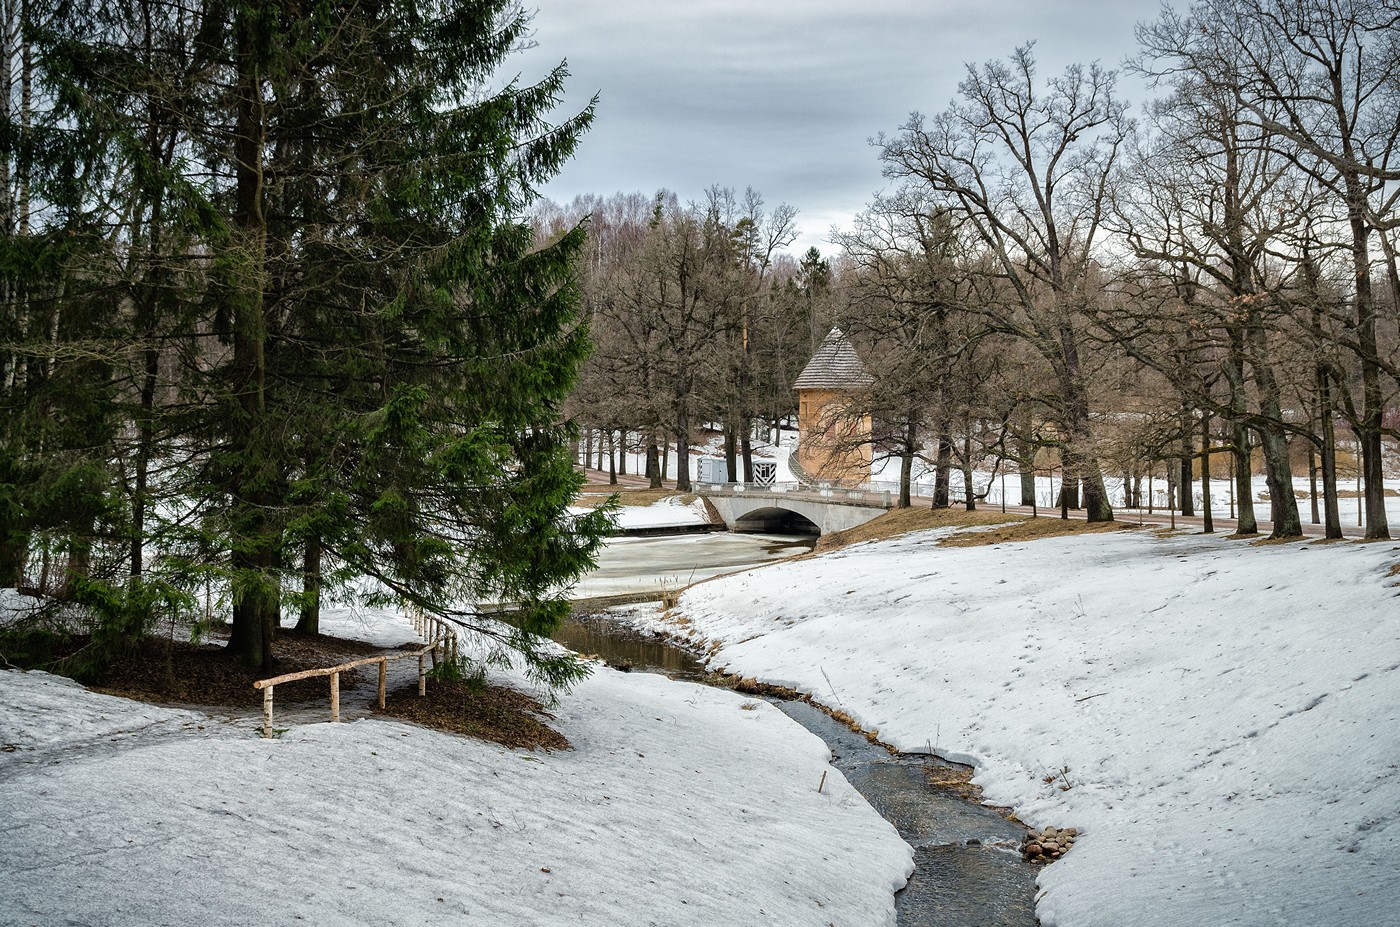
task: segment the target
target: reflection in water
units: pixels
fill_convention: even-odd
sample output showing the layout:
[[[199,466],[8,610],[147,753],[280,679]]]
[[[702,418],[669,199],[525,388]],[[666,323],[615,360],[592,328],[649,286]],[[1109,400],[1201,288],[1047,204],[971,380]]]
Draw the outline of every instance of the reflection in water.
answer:
[[[656,537],[629,537],[610,540],[599,555],[599,565],[576,584],[570,594],[572,598],[589,598],[678,589],[693,582],[720,574],[785,558],[811,549],[815,538],[757,534],[739,534],[726,532]]]
[[[583,615],[570,616],[554,635],[554,639],[577,653],[600,657],[615,668],[663,673],[674,678],[701,680],[706,676],[702,663],[697,656],[658,637],[634,631],[609,619]]]
[[[1017,849],[1026,828],[950,789],[930,782],[936,772],[954,766],[937,758],[890,754],[807,702],[770,699],[787,715],[821,738],[832,751],[832,762],[881,815],[891,822],[915,851],[915,871],[906,887],[896,895],[897,921],[903,927],[1033,927],[1037,924],[1034,908],[1036,869],[1021,859]],[[686,650],[606,616],[574,616],[555,637],[576,652],[600,657],[615,667],[698,680],[705,678],[700,660]]]

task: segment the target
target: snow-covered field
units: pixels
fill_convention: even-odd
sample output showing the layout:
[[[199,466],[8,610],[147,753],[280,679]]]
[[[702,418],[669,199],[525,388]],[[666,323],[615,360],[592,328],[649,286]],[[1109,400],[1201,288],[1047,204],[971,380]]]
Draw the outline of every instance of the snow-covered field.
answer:
[[[892,925],[893,895],[911,869],[911,850],[828,763],[827,746],[771,707],[723,691],[600,668],[557,706],[555,726],[575,745],[572,751],[530,754],[388,720],[296,725],[274,740],[261,739],[254,720],[163,708],[97,694],[64,679],[39,673],[0,672],[0,925],[98,924],[121,927],[311,923],[321,925],[730,925]],[[364,611],[340,623],[373,638],[405,637],[406,621]]]
[[[673,527],[706,524],[711,520],[703,501],[697,498],[685,503],[678,497],[671,496],[660,499],[649,505],[621,505],[616,510],[616,523],[619,529]],[[571,511],[580,512],[584,510],[575,509]]]
[[[1400,605],[1387,570],[1400,560],[1400,547],[1389,544],[1251,546],[1198,535],[1163,539],[1135,531],[974,548],[939,548],[933,531],[708,581],[685,592],[677,612],[691,623],[668,628],[723,645],[714,662],[737,673],[799,688],[845,710],[903,751],[933,751],[975,764],[988,801],[1013,806],[1029,824],[1079,827],[1083,836],[1071,853],[1041,872],[1038,912],[1045,927],[1181,925],[1400,925]]]

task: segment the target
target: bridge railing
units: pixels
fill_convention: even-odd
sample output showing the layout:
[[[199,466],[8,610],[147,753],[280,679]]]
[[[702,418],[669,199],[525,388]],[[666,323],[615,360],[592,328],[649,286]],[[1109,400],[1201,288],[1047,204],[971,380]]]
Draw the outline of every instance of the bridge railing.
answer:
[[[852,487],[820,482],[809,483],[783,482],[762,484],[751,482],[726,482],[722,483],[698,482],[693,484],[694,491],[703,495],[732,495],[759,494],[763,495],[798,494],[811,498],[829,499],[834,502],[855,503],[889,508],[893,505],[891,490],[883,488]]]

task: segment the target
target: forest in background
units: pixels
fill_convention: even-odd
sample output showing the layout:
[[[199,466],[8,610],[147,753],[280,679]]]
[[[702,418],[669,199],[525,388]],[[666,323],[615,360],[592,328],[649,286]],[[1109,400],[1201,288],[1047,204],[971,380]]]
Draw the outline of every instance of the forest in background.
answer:
[[[1023,502],[1031,504],[1034,470],[1055,468],[1065,477],[1065,504],[1096,521],[1112,519],[1102,474],[1122,476],[1130,500],[1152,472],[1181,487],[1227,463],[1242,535],[1258,531],[1252,473],[1263,468],[1273,537],[1297,536],[1302,526],[1292,473],[1313,473],[1328,537],[1340,537],[1339,466],[1357,468],[1368,538],[1389,537],[1384,501],[1387,444],[1400,437],[1394,401],[1400,377],[1400,272],[1400,7],[1372,0],[1206,0],[1138,27],[1139,50],[1124,66],[1148,81],[1157,97],[1134,113],[1119,99],[1116,72],[1094,64],[1042,76],[1028,44],[1003,60],[968,66],[957,96],[944,110],[911,118],[873,143],[889,185],[847,229],[833,229],[830,258],[812,250],[799,261],[780,251],[794,236],[795,209],[785,204],[766,212],[761,194],[716,187],[688,205],[667,192],[583,198],[539,210],[541,227],[558,232],[586,220],[591,238],[579,275],[596,347],[569,406],[585,427],[587,457],[596,440],[646,454],[645,473],[658,485],[668,442],[683,462],[701,425],[720,428],[732,478],[751,479],[751,443],[795,415],[792,381],[833,324],[857,346],[876,382],[847,412],[873,416],[875,456],[900,459],[904,502],[915,460],[936,470],[935,505],[947,505],[950,471],[1007,467],[1021,472]],[[1192,493],[1175,492],[1181,511],[1192,512]],[[690,470],[681,463],[674,477],[685,487]]]

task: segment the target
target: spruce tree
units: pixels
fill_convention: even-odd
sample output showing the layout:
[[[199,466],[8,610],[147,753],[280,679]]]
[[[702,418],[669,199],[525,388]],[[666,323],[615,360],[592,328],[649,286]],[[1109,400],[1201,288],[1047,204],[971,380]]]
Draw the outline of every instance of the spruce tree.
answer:
[[[189,588],[220,575],[232,599],[232,654],[246,663],[268,667],[283,605],[299,603],[311,631],[322,585],[368,576],[379,595],[413,601],[501,644],[494,655],[523,651],[543,679],[564,683],[579,670],[572,662],[545,657],[538,645],[563,612],[556,592],[590,563],[604,525],[601,514],[575,520],[566,510],[577,488],[559,411],[588,346],[579,320],[571,265],[583,242],[580,229],[541,249],[522,220],[538,186],[564,164],[591,119],[591,108],[557,126],[545,120],[564,87],[563,66],[535,85],[496,84],[495,73],[525,35],[529,18],[510,0],[474,0],[209,4],[197,10],[143,0],[140,10],[86,7],[48,32],[46,48],[58,99],[75,101],[65,116],[77,130],[134,142],[146,111],[168,115],[170,159],[148,175],[153,188],[183,205],[160,220],[188,241],[178,304],[143,318],[133,296],[115,312],[150,322],[166,347],[132,384],[135,432],[168,469],[160,482],[172,520],[149,550],[166,579]],[[189,84],[145,80],[165,50],[157,37],[184,33],[190,53]],[[481,600],[522,602],[520,628],[507,627],[451,605]],[[112,147],[109,179],[150,161],[133,144]],[[92,189],[84,202],[111,204],[110,191]],[[131,526],[138,545],[154,531],[138,519]]]

